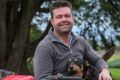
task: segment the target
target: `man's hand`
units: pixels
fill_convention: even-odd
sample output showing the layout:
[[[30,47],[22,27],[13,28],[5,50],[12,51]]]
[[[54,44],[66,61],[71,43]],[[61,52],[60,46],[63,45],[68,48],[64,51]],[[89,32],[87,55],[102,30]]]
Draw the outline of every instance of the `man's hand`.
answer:
[[[105,68],[103,68],[99,75],[99,80],[112,80],[111,76],[110,75],[109,70]]]

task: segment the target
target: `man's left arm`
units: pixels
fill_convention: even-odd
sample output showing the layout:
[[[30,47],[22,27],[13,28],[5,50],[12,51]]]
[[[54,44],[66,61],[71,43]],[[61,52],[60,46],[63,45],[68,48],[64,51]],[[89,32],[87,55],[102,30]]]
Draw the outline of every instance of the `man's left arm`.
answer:
[[[88,63],[89,62],[94,66],[96,66],[100,73],[99,74],[99,80],[112,80],[110,74],[109,69],[107,64],[104,60],[104,59],[101,58],[91,46],[87,41],[85,42],[86,44],[85,57],[87,61],[88,59]]]
[[[106,68],[102,68],[102,69],[99,75],[99,80],[112,80],[112,79],[110,75],[109,69]]]

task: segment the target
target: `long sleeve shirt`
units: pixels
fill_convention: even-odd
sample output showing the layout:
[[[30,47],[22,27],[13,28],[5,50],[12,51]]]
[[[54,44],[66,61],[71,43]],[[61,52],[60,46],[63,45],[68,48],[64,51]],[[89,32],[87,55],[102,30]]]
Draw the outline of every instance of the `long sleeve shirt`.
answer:
[[[34,63],[34,70],[35,80],[49,80],[51,79],[47,78],[48,76],[55,75],[59,73],[60,74],[62,74],[66,76],[69,74],[67,67],[68,61],[71,58],[76,58],[86,60],[92,65],[96,67],[99,71],[100,70],[104,67],[104,68],[108,68],[107,63],[99,56],[98,55],[95,51],[85,39],[79,36],[77,36],[72,33],[71,36],[71,41],[69,45],[69,46],[64,45],[53,33],[51,29],[48,34],[38,45],[35,51],[34,60],[33,59]]]

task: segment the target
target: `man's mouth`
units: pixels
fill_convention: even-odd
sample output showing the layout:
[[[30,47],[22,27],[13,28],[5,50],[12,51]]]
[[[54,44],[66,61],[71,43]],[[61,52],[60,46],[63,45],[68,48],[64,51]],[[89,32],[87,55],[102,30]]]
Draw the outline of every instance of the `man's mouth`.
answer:
[[[60,23],[57,25],[62,26],[70,25],[70,22],[63,22],[65,23]]]

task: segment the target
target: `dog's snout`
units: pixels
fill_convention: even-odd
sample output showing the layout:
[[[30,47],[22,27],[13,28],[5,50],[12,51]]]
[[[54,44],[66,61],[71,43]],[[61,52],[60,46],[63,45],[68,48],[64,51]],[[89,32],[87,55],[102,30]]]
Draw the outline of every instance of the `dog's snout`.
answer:
[[[70,71],[74,70],[73,69],[72,65],[70,68],[69,66]]]

